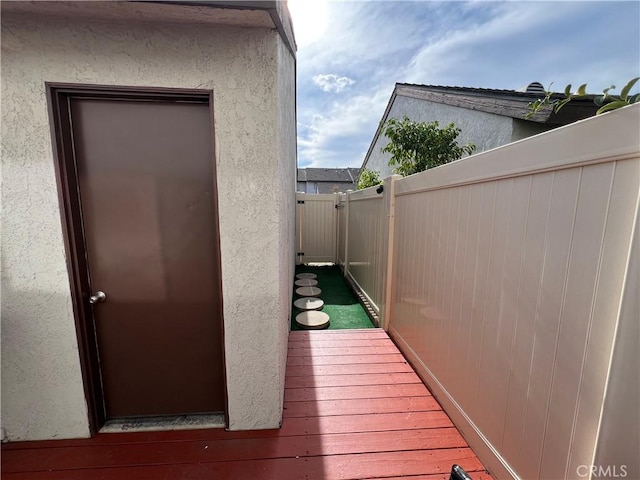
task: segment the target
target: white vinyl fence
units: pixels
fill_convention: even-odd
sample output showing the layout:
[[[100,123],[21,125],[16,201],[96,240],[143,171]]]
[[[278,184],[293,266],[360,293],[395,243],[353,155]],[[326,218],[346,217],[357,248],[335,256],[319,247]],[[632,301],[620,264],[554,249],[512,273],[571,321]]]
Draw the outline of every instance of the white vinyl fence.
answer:
[[[337,236],[337,213],[336,204],[337,196],[333,194],[314,194],[296,193],[297,205],[296,211],[297,223],[296,234],[297,252],[297,264],[319,262],[336,262]]]
[[[384,296],[387,261],[388,224],[385,213],[388,207],[385,203],[385,197],[374,188],[345,194],[297,194],[297,227],[298,263],[331,262],[339,264],[343,267],[345,274],[366,297],[376,313],[380,313],[380,306]]]
[[[340,237],[344,270],[381,311],[385,326],[496,478],[595,478],[590,465],[626,458],[627,478],[640,478],[636,453],[638,425],[638,338],[615,334],[619,331],[638,331],[638,210],[640,186],[640,104],[584,121],[402,179],[387,178],[382,195],[371,189],[346,194],[339,210]],[[619,436],[602,436],[619,422]],[[625,379],[637,387],[624,389]]]
[[[373,189],[368,189],[347,194],[347,202],[348,217],[347,221],[349,241],[346,246],[348,263],[346,270],[347,274],[356,285],[368,298],[374,310],[379,314],[379,307],[383,293],[384,270],[386,266],[386,258],[384,254],[385,239],[384,234],[384,198]]]

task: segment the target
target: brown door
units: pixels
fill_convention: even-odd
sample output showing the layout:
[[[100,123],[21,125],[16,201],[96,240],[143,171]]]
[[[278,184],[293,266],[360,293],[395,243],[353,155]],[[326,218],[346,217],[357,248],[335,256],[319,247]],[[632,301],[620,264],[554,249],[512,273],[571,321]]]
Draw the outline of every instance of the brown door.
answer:
[[[219,252],[210,112],[208,102],[183,102],[155,99],[110,98],[71,96],[68,103],[90,293],[105,292],[104,302],[99,297],[87,310],[93,314],[106,418],[216,412],[224,411],[224,388]]]

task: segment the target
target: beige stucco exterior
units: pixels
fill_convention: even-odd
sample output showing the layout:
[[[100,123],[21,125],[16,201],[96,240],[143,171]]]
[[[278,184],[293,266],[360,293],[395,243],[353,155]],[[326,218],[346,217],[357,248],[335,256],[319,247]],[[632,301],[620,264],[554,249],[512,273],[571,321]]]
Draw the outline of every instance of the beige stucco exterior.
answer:
[[[65,256],[44,82],[208,89],[214,91],[215,141],[221,247],[229,423],[231,429],[275,428],[281,424],[292,274],[294,266],[295,116],[295,59],[282,37],[274,28],[171,22],[171,17],[150,20],[137,17],[80,18],[71,21],[63,16],[2,11],[2,413],[2,426],[9,440],[87,437],[89,430]],[[168,7],[178,13],[182,7],[173,5]]]
[[[493,112],[474,107],[472,99],[465,105],[447,103],[440,97],[436,101],[418,97],[412,87],[396,87],[380,125],[392,118],[402,120],[405,116],[416,122],[438,122],[441,129],[452,122],[461,130],[457,139],[458,145],[474,144],[476,148],[474,153],[479,153],[551,130],[552,126],[537,121],[513,117],[508,109],[502,111],[496,108]],[[393,173],[393,168],[388,165],[391,155],[382,151],[389,141],[380,128],[375,135],[363,162],[363,168],[380,172],[380,178],[385,178]]]

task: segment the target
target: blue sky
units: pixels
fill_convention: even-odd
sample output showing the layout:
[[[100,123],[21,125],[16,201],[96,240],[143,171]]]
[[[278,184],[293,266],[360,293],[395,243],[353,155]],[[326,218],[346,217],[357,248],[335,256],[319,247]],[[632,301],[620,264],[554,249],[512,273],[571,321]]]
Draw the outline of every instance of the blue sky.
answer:
[[[300,167],[360,167],[396,82],[470,87],[519,89],[536,80],[546,87],[552,82],[555,90],[563,90],[565,85],[587,83],[589,93],[597,93],[614,83],[619,88],[632,78],[640,75],[640,2],[555,1],[551,2],[435,1],[393,1],[289,0],[298,46],[297,66],[298,84],[298,163]]]

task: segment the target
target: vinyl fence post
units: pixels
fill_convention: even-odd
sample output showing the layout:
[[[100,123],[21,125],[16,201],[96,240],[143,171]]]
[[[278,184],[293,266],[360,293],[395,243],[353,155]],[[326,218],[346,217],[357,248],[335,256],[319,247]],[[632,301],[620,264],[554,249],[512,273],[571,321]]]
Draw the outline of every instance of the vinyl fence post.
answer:
[[[333,260],[333,264],[338,265],[339,263],[338,253],[339,249],[340,227],[340,214],[339,209],[341,192],[334,192],[334,207],[333,212],[334,216],[333,223],[335,231],[334,239]]]
[[[380,308],[380,326],[386,331],[388,331],[391,318],[391,308],[393,281],[394,236],[395,230],[395,183],[403,177],[399,175],[393,175],[384,179],[384,198],[385,206],[384,210],[385,218],[385,236],[384,240],[386,245],[383,255],[387,256],[381,260],[384,266],[383,280],[384,284],[383,296]]]
[[[347,190],[345,193],[345,236],[344,265],[343,272],[345,279],[348,275],[349,265],[349,221],[350,201],[350,197],[354,190]]]
[[[297,192],[296,195],[296,265],[300,265],[304,262],[300,253],[303,252],[303,240],[302,236],[303,224],[303,215],[304,202],[305,194],[301,192]]]

